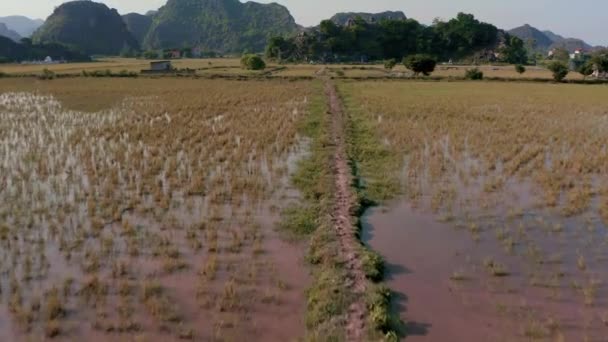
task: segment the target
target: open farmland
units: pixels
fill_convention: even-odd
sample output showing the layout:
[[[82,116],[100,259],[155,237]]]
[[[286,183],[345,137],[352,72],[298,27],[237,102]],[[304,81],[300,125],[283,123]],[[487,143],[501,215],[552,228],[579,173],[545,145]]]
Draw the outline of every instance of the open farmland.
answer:
[[[260,71],[245,70],[241,67],[239,58],[209,58],[207,59],[182,59],[172,60],[173,67],[179,70],[190,69],[195,71],[194,75],[201,77],[257,77],[261,76],[286,78],[311,77],[323,75],[339,78],[372,79],[383,78],[410,78],[414,77],[413,73],[400,63],[392,70],[386,70],[382,64],[354,64],[350,65],[336,64],[289,64],[268,63],[266,70]],[[137,73],[150,67],[150,60],[130,58],[104,58],[93,62],[57,64],[8,64],[0,65],[0,72],[5,73],[10,76],[39,75],[46,69],[63,76],[80,76],[83,72],[90,73],[104,73],[108,71],[115,74],[123,72]],[[547,81],[552,80],[552,72],[541,66],[529,66],[524,74],[517,73],[512,65],[483,65],[477,67],[483,72],[485,77],[506,80],[532,80]],[[464,77],[466,70],[476,67],[469,65],[438,65],[432,76],[436,78],[453,78],[460,79]],[[566,79],[572,81],[583,81],[583,76],[575,72],[570,72]]]
[[[279,238],[273,228],[281,210],[300,197],[288,183],[298,161],[306,155],[308,141],[297,133],[314,93],[309,82],[244,82],[171,79],[158,80],[58,80],[43,82],[27,79],[0,80],[0,270],[3,274],[0,284],[1,341],[53,338],[61,340],[106,340],[114,338],[143,341],[168,341],[181,339],[242,341],[253,335],[262,340],[288,340],[304,335],[304,291],[308,283],[307,271],[302,265],[303,249]]]
[[[406,323],[405,332],[412,341],[466,340],[471,341],[509,341],[530,340],[603,341],[608,334],[608,115],[606,104],[608,87],[593,86],[483,83],[345,82],[340,85],[352,122],[352,153],[368,196],[383,207],[370,210],[364,220],[363,239],[385,258],[389,275],[388,285],[397,292],[395,306]]]

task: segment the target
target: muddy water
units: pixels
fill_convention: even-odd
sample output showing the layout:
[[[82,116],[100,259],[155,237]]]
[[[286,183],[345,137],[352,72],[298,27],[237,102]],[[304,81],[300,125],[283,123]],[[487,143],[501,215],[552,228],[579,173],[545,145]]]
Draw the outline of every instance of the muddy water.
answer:
[[[393,306],[406,324],[404,333],[408,341],[526,341],[530,339],[568,341],[606,341],[608,336],[608,280],[607,229],[595,215],[588,213],[578,217],[564,218],[552,211],[528,206],[534,196],[522,186],[511,189],[512,197],[489,210],[461,209],[451,213],[453,221],[439,222],[440,215],[431,211],[424,201],[413,206],[407,201],[400,201],[389,206],[370,209],[364,217],[363,240],[383,256],[387,263],[387,283],[397,293]],[[506,276],[494,276],[487,268],[488,259],[498,263],[508,271]],[[511,207],[516,201],[526,209],[517,215],[509,215],[506,208]]]
[[[472,240],[447,226],[436,222],[431,215],[415,211],[405,201],[393,207],[372,209],[365,215],[363,239],[375,250],[381,253],[387,262],[388,286],[397,293],[393,308],[401,313],[406,325],[404,330],[410,341],[494,341],[498,336],[492,327],[497,323],[484,316],[484,310],[479,310],[479,304],[471,301],[467,302],[465,296],[458,293],[449,279],[450,273],[464,261],[464,253],[472,247]]]

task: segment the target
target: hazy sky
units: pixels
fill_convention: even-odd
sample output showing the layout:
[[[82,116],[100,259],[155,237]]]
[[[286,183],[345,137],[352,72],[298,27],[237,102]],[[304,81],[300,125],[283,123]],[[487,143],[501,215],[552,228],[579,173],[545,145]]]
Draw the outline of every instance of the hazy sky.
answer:
[[[603,0],[491,0],[327,0],[259,0],[259,2],[278,2],[288,7],[298,23],[308,26],[315,24],[337,12],[346,11],[364,11],[403,10],[407,16],[428,24],[436,17],[450,18],[460,11],[472,13],[482,20],[492,23],[500,28],[509,29],[527,23],[541,29],[548,29],[564,36],[582,38],[593,44],[608,45],[608,21],[605,16],[608,11],[608,1]],[[46,18],[54,8],[66,0],[0,0],[0,16],[19,14],[37,18]],[[121,13],[134,12],[145,12],[151,9],[156,9],[164,4],[167,0],[101,0],[110,7],[117,8]]]

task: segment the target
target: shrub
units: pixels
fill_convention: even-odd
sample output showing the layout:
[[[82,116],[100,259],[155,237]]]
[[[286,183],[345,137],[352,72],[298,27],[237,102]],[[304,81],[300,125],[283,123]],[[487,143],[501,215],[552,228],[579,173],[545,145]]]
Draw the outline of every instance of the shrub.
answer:
[[[125,70],[121,70],[118,75],[118,77],[124,77],[122,78],[130,77],[135,78],[133,77],[138,77],[138,73],[137,72]]]
[[[383,277],[384,273],[384,261],[382,257],[378,254],[372,251],[366,251],[363,255],[363,268],[367,278],[375,282],[381,281]]]
[[[56,74],[52,71],[46,68],[45,68],[39,76],[38,74],[38,79],[43,80],[51,80],[55,78],[56,76]]]
[[[569,70],[568,66],[564,63],[559,61],[555,61],[550,63],[547,67],[553,74],[553,77],[555,81],[559,82],[563,81],[568,74]]]
[[[482,80],[484,77],[484,73],[477,68],[473,68],[475,69],[469,69],[465,71],[465,79],[472,80]]]
[[[266,64],[260,56],[253,54],[246,54],[242,56],[241,61],[241,65],[244,69],[251,70],[262,70],[266,68]]]
[[[516,65],[515,66],[515,71],[520,74],[520,75],[525,73],[526,71],[526,69],[524,65],[518,64]]]
[[[396,59],[389,59],[384,62],[384,68],[388,70],[392,70],[396,65],[397,63]]]
[[[577,72],[579,72],[585,78],[593,74],[594,70],[594,68],[593,63],[589,62],[587,62],[582,64],[577,68]]]
[[[417,75],[421,73],[426,76],[430,75],[435,69],[437,62],[433,57],[426,55],[421,54],[412,55],[404,58],[403,62],[404,66],[413,71]]]

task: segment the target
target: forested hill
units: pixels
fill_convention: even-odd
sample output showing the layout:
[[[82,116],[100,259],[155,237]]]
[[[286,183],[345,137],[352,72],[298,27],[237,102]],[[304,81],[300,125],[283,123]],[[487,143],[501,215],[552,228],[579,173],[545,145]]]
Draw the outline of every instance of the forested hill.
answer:
[[[319,61],[330,62],[393,59],[399,59],[412,54],[428,54],[443,60],[459,60],[468,58],[475,62],[489,62],[497,59],[511,63],[524,63],[528,60],[522,40],[507,33],[490,24],[481,22],[469,14],[459,13],[457,17],[448,21],[436,21],[432,26],[425,26],[413,19],[399,20],[381,20],[377,22],[368,22],[360,16],[344,25],[338,25],[331,20],[324,20],[320,26],[289,38],[275,36],[269,43],[267,50],[268,57],[285,61]]]
[[[238,0],[170,0],[154,15],[152,24],[143,44],[145,48],[152,49],[178,47],[198,47],[204,50],[222,52],[222,53],[250,51],[263,51],[270,37],[276,35],[287,35],[295,33],[299,28],[287,8],[275,3],[269,4],[263,4],[252,2],[242,3]]]
[[[139,44],[127,28],[121,17],[115,9],[110,9],[104,4],[88,1],[71,1],[63,4],[55,9],[53,13],[35,33],[32,38],[35,43],[60,43],[78,48],[88,54],[95,54],[116,55],[124,51],[139,49]]]

